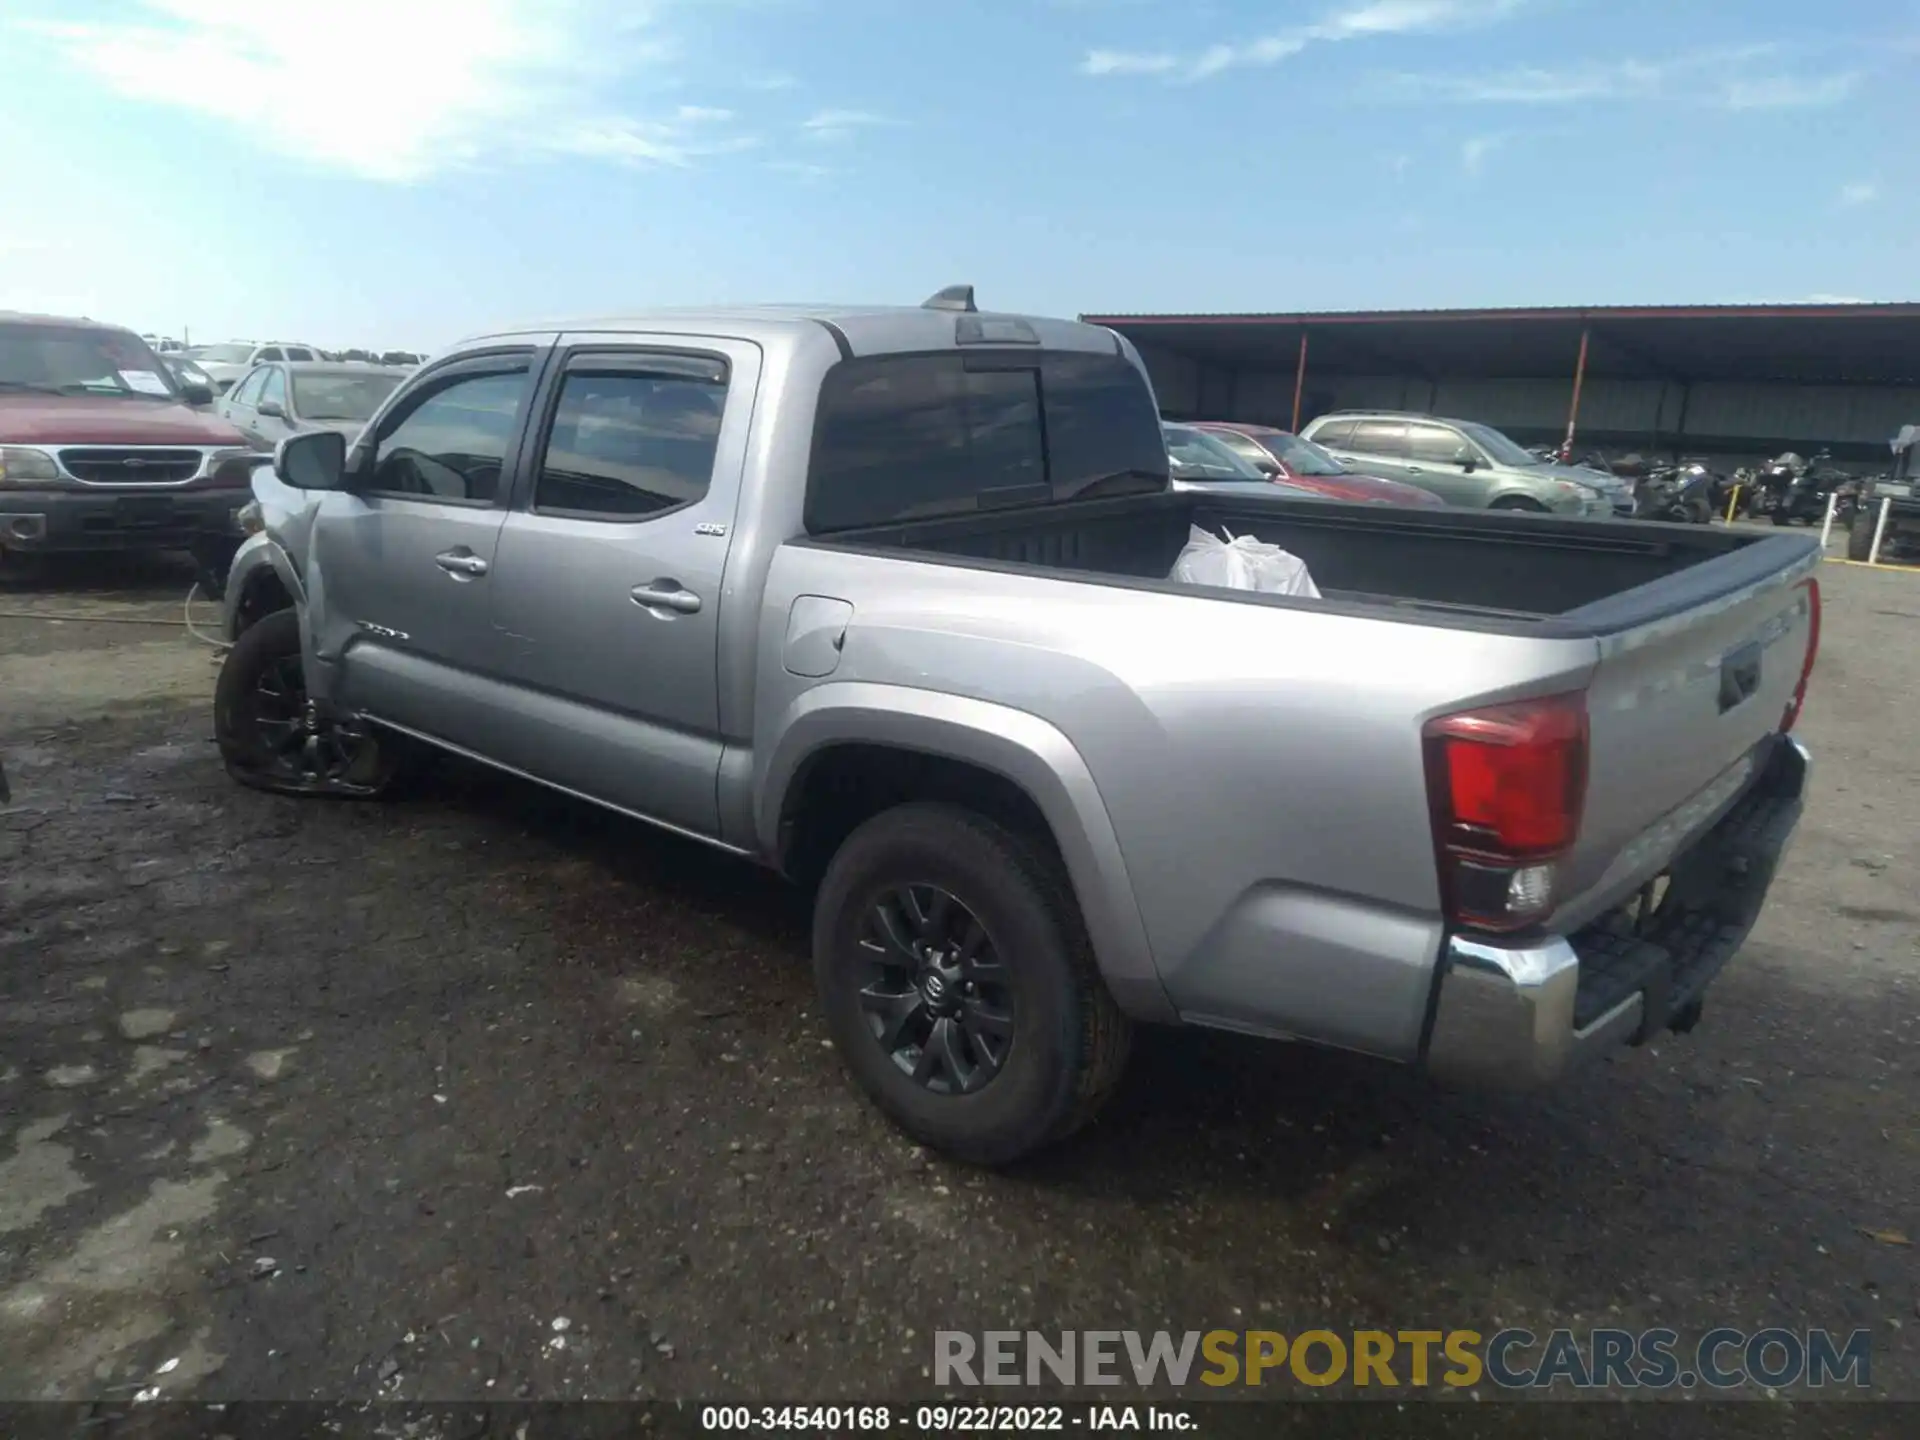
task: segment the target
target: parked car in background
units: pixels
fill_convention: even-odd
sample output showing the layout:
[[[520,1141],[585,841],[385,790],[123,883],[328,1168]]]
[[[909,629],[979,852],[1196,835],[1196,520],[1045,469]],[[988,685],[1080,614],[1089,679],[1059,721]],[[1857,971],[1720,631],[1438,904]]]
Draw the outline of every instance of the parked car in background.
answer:
[[[1268,483],[1271,477],[1216,438],[1188,425],[1163,422],[1161,429],[1168,453],[1170,478],[1176,487],[1186,484],[1209,481],[1239,483]]]
[[[289,435],[313,429],[336,429],[351,438],[370,418],[408,372],[395,368],[376,368],[344,362],[270,362],[255,367],[219,401],[219,413],[255,445],[268,450]]]
[[[1322,447],[1292,433],[1267,426],[1238,422],[1194,422],[1192,427],[1215,437],[1273,478],[1332,499],[1364,503],[1381,503],[1432,507],[1447,503],[1433,492],[1406,483],[1350,470]]]
[[[260,363],[284,361],[306,362],[318,359],[316,349],[309,345],[283,343],[226,342],[218,344],[194,347],[185,352],[187,357],[195,361],[213,379],[217,392],[223,393]]]
[[[165,362],[132,331],[83,319],[0,313],[0,576],[22,578],[51,552],[184,551],[196,556],[206,581],[216,587],[239,537],[235,512],[247,502],[251,452],[238,432],[218,417],[191,407],[213,401],[210,393],[183,386]]]
[[[1580,1060],[1695,1025],[1704,991],[1752,928],[1802,803],[1809,757],[1790,735],[1807,692],[1817,637],[1819,546],[1807,535],[1621,524],[1542,525],[1523,515],[1401,510],[1168,490],[1168,446],[1140,355],[1111,329],[1037,317],[979,314],[962,286],[916,308],[679,311],[477,336],[411,374],[351,446],[335,431],[282,440],[273,470],[312,503],[271,508],[235,563],[213,726],[235,781],[292,795],[379,795],[423,744],[451,750],[784,871],[811,891],[813,970],[829,1033],[866,1093],[917,1140],[979,1162],[1002,1163],[1066,1135],[1094,1114],[1120,1078],[1133,1022],[1184,1023],[1337,1046],[1487,1084],[1538,1086]],[[1314,599],[1182,583],[1169,575],[1195,527],[1279,546],[1306,563],[1322,593]]]
[[[195,361],[186,357],[184,353],[177,352],[170,354],[162,353],[160,357],[183,391],[192,391],[196,396],[196,404],[199,392],[204,391],[210,403],[220,393],[213,378]]]
[[[1631,493],[1615,475],[1544,461],[1492,427],[1473,422],[1395,411],[1338,411],[1316,417],[1301,433],[1349,466],[1430,490],[1449,504],[1468,507],[1545,512],[1586,517],[1631,516],[1635,505]]]

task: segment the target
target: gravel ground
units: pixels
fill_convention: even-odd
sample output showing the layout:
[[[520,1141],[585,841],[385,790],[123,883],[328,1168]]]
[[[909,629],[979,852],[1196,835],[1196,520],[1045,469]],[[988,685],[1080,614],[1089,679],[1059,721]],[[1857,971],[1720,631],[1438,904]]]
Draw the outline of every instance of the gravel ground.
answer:
[[[419,798],[378,806],[289,802],[237,790],[208,740],[213,657],[177,627],[185,578],[149,569],[0,601],[0,735],[15,802],[0,814],[0,1398],[124,1398],[144,1386],[200,1398],[912,1397],[929,1394],[933,1329],[1624,1327],[1871,1327],[1875,1390],[1920,1400],[1920,1253],[1897,1240],[1920,1235],[1919,762],[1907,741],[1920,688],[1920,577],[1828,565],[1826,647],[1802,733],[1817,752],[1818,791],[1750,946],[1712,993],[1701,1029],[1619,1057],[1541,1099],[1463,1097],[1354,1058],[1202,1035],[1147,1034],[1113,1110],[1075,1143],[1007,1174],[976,1173],[915,1151],[853,1095],[814,1015],[802,903],[757,871],[514,782],[451,766]]]

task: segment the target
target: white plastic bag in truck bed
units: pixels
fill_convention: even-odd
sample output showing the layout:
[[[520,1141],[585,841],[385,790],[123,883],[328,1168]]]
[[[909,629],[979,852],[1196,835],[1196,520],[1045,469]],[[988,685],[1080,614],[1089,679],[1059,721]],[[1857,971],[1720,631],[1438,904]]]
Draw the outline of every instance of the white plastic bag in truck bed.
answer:
[[[1248,537],[1236,537],[1223,529],[1225,540],[1193,525],[1188,542],[1179,556],[1169,578],[1181,583],[1239,589],[1320,599],[1320,593],[1302,559],[1276,546]]]

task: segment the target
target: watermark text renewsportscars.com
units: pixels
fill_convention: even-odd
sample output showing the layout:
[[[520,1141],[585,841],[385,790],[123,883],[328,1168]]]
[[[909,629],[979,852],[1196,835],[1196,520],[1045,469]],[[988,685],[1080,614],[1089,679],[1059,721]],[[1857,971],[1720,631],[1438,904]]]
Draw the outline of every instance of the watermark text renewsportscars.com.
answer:
[[[1672,1329],[1556,1329],[1543,1335],[1507,1327],[1490,1334],[1468,1329],[1248,1331],[938,1331],[934,1337],[933,1382],[941,1386],[1290,1386],[1380,1389],[1471,1388],[1487,1382],[1501,1389],[1688,1389],[1872,1387],[1870,1331],[1713,1328],[1689,1343]]]

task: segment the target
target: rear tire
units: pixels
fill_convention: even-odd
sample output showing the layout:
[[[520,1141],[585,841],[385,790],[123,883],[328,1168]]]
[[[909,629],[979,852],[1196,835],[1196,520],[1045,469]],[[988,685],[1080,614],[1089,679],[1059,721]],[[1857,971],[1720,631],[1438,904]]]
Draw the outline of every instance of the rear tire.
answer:
[[[1546,513],[1546,507],[1538,502],[1523,496],[1508,496],[1495,501],[1488,507],[1493,510],[1538,513]]]
[[[402,756],[398,741],[352,721],[314,721],[307,700],[302,669],[301,625],[297,610],[285,609],[269,614],[244,631],[225,657],[215,693],[215,736],[229,775],[240,784],[274,793],[313,797],[372,799],[386,792],[401,772]]]
[[[859,827],[832,858],[818,894],[813,927],[814,970],[830,1032],[856,1082],[898,1127],[928,1146],[980,1165],[1004,1165],[1069,1135],[1093,1117],[1119,1080],[1129,1048],[1130,1026],[1099,977],[1076,903],[1056,861],[1026,839],[968,810],[915,802],[884,812]]]
[[[1878,514],[1870,508],[1864,507],[1856,511],[1848,531],[1847,556],[1849,560],[1863,563],[1868,560],[1872,550],[1873,535]]]

